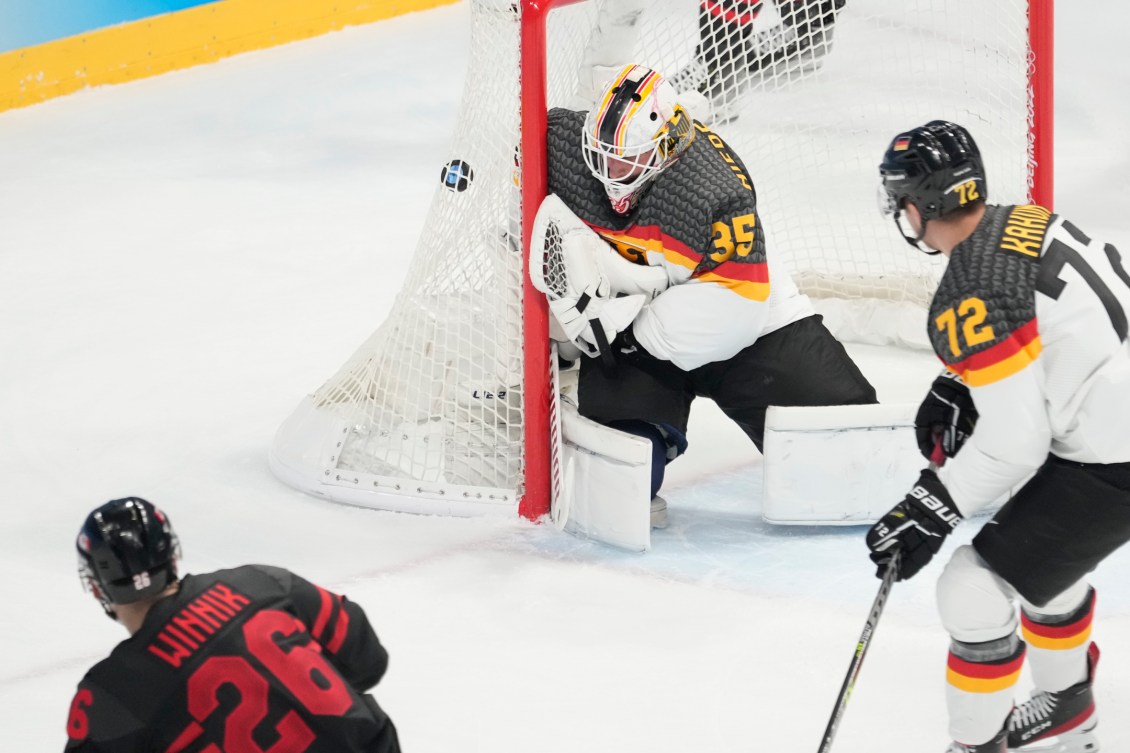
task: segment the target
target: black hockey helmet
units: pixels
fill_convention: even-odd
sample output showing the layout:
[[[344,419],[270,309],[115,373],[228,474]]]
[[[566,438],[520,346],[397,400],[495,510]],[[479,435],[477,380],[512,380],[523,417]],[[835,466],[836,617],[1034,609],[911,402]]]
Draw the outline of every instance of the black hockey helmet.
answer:
[[[987,185],[980,151],[972,137],[964,127],[948,121],[936,120],[896,136],[884,154],[879,170],[881,179],[880,208],[885,215],[894,217],[908,243],[917,247],[920,239],[908,234],[898,221],[905,203],[914,203],[923,220],[923,234],[926,221],[943,217],[953,211],[987,199]]]
[[[76,545],[78,553],[80,577],[84,585],[99,601],[110,616],[115,616],[111,605],[133,603],[160,593],[177,579],[177,565],[180,555],[178,539],[166,515],[149,502],[138,497],[128,497],[107,502],[89,514],[78,535]]]

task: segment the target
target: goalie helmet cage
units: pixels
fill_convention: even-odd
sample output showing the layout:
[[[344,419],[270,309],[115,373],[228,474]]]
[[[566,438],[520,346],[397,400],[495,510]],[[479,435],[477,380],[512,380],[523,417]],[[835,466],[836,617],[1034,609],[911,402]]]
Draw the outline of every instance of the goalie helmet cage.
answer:
[[[441,178],[410,267],[387,320],[325,384],[305,398],[280,428],[270,450],[271,467],[281,479],[303,491],[344,503],[399,511],[463,515],[501,513],[537,519],[548,512],[556,471],[550,447],[561,441],[554,406],[544,297],[532,289],[525,266],[533,219],[546,190],[545,111],[576,98],[580,71],[593,61],[593,30],[605,22],[596,3],[568,0],[470,0],[471,45],[463,95],[450,151],[437,161]],[[833,17],[834,0],[766,0],[752,24],[725,27],[734,36],[710,41],[700,36],[699,13],[749,21],[725,1],[653,0],[634,28],[635,50],[620,62],[640,62],[675,78],[722,45],[775,52],[774,63],[717,85],[698,82],[699,104],[709,121],[723,92],[736,119],[711,124],[743,160],[753,177],[769,253],[785,259],[803,290],[815,299],[883,304],[857,321],[864,330],[909,317],[918,332],[925,329],[924,308],[940,274],[942,264],[907,247],[876,209],[877,163],[893,134],[938,117],[966,124],[985,153],[990,197],[995,203],[1052,203],[1052,0],[847,0]],[[819,13],[835,22],[813,24]]]

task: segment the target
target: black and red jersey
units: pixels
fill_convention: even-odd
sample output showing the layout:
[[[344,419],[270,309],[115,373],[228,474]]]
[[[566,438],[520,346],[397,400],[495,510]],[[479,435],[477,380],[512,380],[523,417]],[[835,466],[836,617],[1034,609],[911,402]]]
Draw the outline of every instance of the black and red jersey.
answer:
[[[281,568],[253,565],[183,578],[177,593],[154,604],[141,628],[86,674],[73,700],[67,724],[67,752],[154,753],[391,753],[399,750],[395,727],[373,699],[364,693],[382,678],[389,658],[360,607]]]

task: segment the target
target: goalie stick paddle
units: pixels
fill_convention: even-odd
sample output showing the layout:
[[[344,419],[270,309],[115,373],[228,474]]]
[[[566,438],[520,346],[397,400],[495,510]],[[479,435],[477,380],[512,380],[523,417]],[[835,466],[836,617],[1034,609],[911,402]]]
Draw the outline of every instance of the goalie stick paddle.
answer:
[[[837,698],[836,703],[824,733],[819,753],[828,753],[859,673],[868,647],[876,629],[898,571],[901,552],[896,550],[887,564],[887,568],[856,647],[855,653]]]

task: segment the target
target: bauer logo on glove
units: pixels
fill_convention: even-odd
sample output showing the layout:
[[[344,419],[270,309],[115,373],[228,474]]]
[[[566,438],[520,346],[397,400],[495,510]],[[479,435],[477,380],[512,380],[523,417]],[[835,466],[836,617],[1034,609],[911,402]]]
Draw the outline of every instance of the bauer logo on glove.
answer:
[[[960,515],[922,485],[916,485],[909,493],[909,497],[916,499],[922,506],[933,512],[938,520],[948,523],[951,528],[956,528],[962,519]]]
[[[962,519],[948,492],[933,470],[926,469],[907,496],[878,521],[868,532],[866,539],[872,561],[878,565],[877,577],[882,577],[895,550],[902,552],[897,578],[901,581],[913,577],[940,549],[945,539]]]

